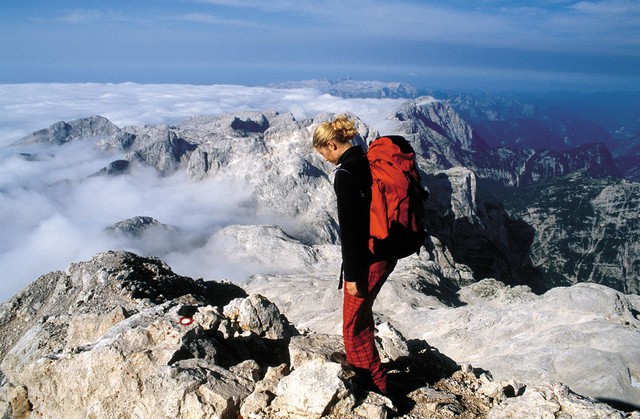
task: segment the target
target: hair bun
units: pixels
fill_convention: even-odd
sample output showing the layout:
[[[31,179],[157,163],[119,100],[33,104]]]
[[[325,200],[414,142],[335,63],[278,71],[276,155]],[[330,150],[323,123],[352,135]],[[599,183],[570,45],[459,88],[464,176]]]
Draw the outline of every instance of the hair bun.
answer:
[[[357,130],[355,127],[355,123],[343,114],[336,117],[336,118],[332,123],[332,127],[334,131],[337,136],[346,140],[350,140],[357,135]]]

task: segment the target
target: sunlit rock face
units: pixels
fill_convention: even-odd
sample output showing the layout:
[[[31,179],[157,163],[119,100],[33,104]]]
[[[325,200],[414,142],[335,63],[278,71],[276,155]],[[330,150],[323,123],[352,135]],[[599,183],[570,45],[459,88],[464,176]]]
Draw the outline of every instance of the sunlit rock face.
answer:
[[[494,280],[485,280],[457,289],[443,277],[439,267],[420,261],[418,256],[402,261],[383,288],[374,308],[378,322],[388,321],[406,337],[424,340],[458,362],[466,362],[491,371],[494,377],[501,380],[513,378],[530,384],[562,382],[578,393],[604,400],[617,400],[634,405],[639,393],[637,384],[640,373],[634,361],[640,354],[635,343],[640,336],[640,300],[637,295],[625,295],[607,287],[595,284],[584,284],[555,288],[540,296],[523,286],[510,287]],[[341,321],[341,300],[334,277],[326,276],[256,276],[243,285],[250,292],[262,293],[281,307],[288,318],[301,327],[324,333],[339,333]]]
[[[255,384],[249,370],[257,373],[269,364],[279,365],[287,359],[286,342],[295,331],[273,304],[258,296],[247,298],[243,290],[231,284],[197,281],[174,274],[167,265],[156,259],[139,257],[128,252],[108,252],[97,255],[89,261],[71,265],[66,272],[55,272],[43,276],[1,307],[2,349],[3,395],[12,394],[17,387],[25,390],[32,414],[54,417],[120,416],[134,413],[141,416],[180,416],[192,414],[229,416],[238,411],[241,401],[253,391]],[[5,397],[5,409],[14,410],[19,402]]]

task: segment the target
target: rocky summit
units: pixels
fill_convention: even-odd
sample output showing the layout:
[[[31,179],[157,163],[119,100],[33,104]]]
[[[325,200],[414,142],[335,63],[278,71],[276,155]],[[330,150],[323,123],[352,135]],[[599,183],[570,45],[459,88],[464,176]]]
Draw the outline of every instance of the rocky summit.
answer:
[[[493,378],[490,370],[455,361],[449,355],[456,352],[456,342],[468,339],[459,327],[439,325],[440,332],[455,334],[446,353],[432,343],[440,341],[423,326],[408,317],[403,323],[423,332],[405,336],[395,326],[398,322],[378,322],[378,344],[390,377],[391,394],[384,396],[360,387],[353,372],[330,360],[331,353],[342,350],[341,336],[298,327],[267,297],[224,282],[196,280],[174,274],[162,261],[120,251],[96,254],[90,261],[71,264],[65,272],[46,273],[0,307],[0,416],[4,418],[46,417],[51,418],[121,417],[246,418],[429,418],[508,418],[533,417],[610,418],[640,417],[640,412],[622,411],[602,401],[580,395],[561,382],[533,383],[508,377]],[[585,322],[614,331],[621,321],[626,329],[638,333],[637,309],[618,294],[618,303],[597,319],[595,314],[605,307],[589,307],[589,298],[575,299],[582,292],[569,289],[557,291],[547,304],[559,304],[562,299],[574,298],[576,305],[574,312]],[[476,310],[499,308],[496,302],[510,291],[490,285],[461,289],[458,295]],[[512,304],[537,304],[541,315],[560,326],[557,320],[544,314],[542,302],[522,291],[511,295]],[[564,353],[566,362],[588,362],[590,352]],[[515,341],[526,340],[527,330],[522,328]],[[638,378],[638,372],[630,367],[628,374]],[[304,309],[290,310],[294,318]],[[603,386],[603,378],[591,377]],[[570,321],[562,334],[572,329]],[[476,311],[477,318],[487,318]],[[487,328],[477,328],[482,335]]]

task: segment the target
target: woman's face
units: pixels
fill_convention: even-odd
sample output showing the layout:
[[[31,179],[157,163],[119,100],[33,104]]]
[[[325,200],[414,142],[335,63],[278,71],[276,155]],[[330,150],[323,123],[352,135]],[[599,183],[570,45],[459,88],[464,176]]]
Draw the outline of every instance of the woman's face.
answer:
[[[327,161],[335,165],[337,165],[343,152],[342,147],[338,147],[333,141],[329,141],[326,145],[316,150],[323,156],[323,158]]]

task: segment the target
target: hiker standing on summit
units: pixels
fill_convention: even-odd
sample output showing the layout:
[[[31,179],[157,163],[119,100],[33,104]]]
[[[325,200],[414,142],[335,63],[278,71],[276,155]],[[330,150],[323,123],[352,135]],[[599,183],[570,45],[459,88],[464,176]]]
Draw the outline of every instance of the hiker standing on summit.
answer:
[[[343,334],[347,363],[354,368],[362,385],[383,394],[387,394],[387,377],[375,345],[374,332],[373,304],[382,286],[395,267],[397,260],[377,257],[369,250],[371,193],[372,177],[368,161],[361,145],[353,145],[353,140],[357,133],[354,122],[341,114],[332,121],[319,124],[313,135],[313,146],[327,161],[337,166],[334,183],[334,187],[337,199],[337,208],[342,250],[342,269],[341,276],[344,280],[343,327]]]

